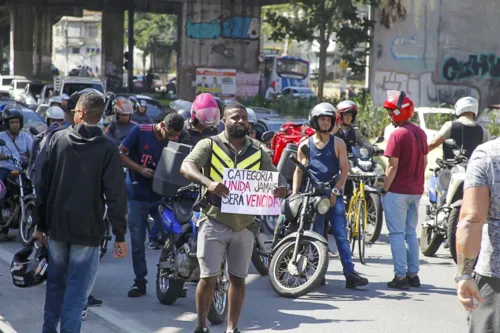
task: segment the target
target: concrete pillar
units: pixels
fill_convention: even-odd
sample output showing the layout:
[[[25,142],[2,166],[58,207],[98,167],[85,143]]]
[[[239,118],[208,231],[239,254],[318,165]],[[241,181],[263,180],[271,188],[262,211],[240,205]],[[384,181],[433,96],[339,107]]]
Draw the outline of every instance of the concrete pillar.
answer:
[[[107,91],[116,91],[123,90],[123,78],[124,46],[124,9],[116,3],[112,5],[106,3],[102,14],[102,26],[101,67],[100,71],[105,76],[107,87]]]
[[[38,7],[35,11],[35,22],[34,59],[35,77],[42,79],[52,79],[52,74],[51,66],[52,62],[52,17],[53,19],[52,11],[48,8]]]
[[[11,33],[10,54],[10,70],[12,75],[21,75],[30,78],[33,76],[33,55],[34,15],[34,6],[27,2],[19,2],[8,4],[10,12],[10,29]]]
[[[185,0],[183,4],[182,17],[180,48],[180,55],[178,63],[178,73],[179,85],[177,91],[180,98],[191,100],[195,97],[196,91],[195,85],[196,75],[196,69],[201,67],[227,69],[235,69],[239,72],[253,74],[259,73],[260,34],[260,27],[261,7],[258,0],[224,0],[209,2],[202,0]]]

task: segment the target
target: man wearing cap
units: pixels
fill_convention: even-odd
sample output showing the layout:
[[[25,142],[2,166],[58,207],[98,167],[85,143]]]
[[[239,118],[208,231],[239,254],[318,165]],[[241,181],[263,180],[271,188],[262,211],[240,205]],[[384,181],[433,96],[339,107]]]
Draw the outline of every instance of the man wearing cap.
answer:
[[[139,100],[137,105],[137,109],[132,116],[132,121],[138,124],[150,124],[154,123],[153,119],[147,114],[147,101],[143,100]]]

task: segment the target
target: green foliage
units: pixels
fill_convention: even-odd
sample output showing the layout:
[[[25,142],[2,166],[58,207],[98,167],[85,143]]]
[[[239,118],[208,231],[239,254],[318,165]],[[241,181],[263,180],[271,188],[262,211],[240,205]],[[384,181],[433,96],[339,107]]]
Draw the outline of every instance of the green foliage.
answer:
[[[351,99],[358,105],[359,111],[354,125],[360,128],[360,129],[366,137],[372,138],[383,135],[384,129],[389,123],[387,119],[387,114],[381,106],[374,106],[371,96],[368,92],[364,91]],[[249,106],[262,107],[277,111],[280,115],[287,116],[291,116],[299,118],[308,118],[309,112],[318,102],[316,99],[304,99],[280,98],[268,101],[259,96],[249,100],[238,100],[242,103]],[[324,101],[336,106],[343,99],[337,98],[326,98]]]
[[[373,0],[309,0],[305,1],[291,0],[286,11],[270,9],[264,13],[264,23],[272,27],[269,36],[273,41],[281,41],[288,37],[299,42],[310,42],[317,41],[320,46],[319,60],[320,64],[319,90],[318,94],[321,100],[323,96],[323,86],[327,54],[326,50],[331,42],[335,42],[339,45],[343,58],[355,74],[361,73],[365,67],[365,57],[358,54],[354,55],[354,50],[363,43],[368,43],[371,39],[369,32],[374,22],[359,14],[358,6],[377,3]]]
[[[500,136],[500,118],[496,112],[490,112],[489,117],[489,122],[486,126],[486,127],[491,138]]]
[[[177,38],[177,19],[175,15],[144,13],[136,13],[134,16],[134,38],[135,46],[144,52],[144,56],[155,53],[155,51],[164,48],[168,49],[172,48]],[[128,43],[128,15],[125,15],[125,43]]]

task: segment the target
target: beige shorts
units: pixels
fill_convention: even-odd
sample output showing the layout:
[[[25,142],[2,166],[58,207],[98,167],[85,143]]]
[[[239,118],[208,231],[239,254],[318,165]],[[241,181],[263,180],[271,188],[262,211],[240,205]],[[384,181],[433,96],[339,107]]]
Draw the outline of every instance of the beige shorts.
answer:
[[[254,234],[246,228],[236,232],[231,230],[230,228],[214,219],[209,218],[202,222],[199,231],[197,243],[197,256],[200,268],[200,278],[216,276],[220,273],[224,256],[227,260],[228,272],[233,275],[242,278],[247,277],[254,245]]]

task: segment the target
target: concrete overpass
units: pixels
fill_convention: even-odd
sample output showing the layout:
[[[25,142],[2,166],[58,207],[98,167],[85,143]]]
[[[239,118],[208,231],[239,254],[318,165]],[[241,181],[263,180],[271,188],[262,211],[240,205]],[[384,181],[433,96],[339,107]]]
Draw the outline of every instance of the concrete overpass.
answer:
[[[149,12],[173,14],[178,15],[179,48],[178,53],[178,90],[181,97],[192,98],[195,94],[194,82],[197,68],[201,67],[216,68],[230,68],[242,73],[255,74],[259,72],[259,55],[261,51],[260,34],[261,6],[286,2],[286,0],[0,0],[0,48],[10,42],[11,72],[16,75],[23,75],[29,78],[35,77],[46,78],[51,77],[52,39],[52,26],[63,16],[81,16],[84,9],[102,11],[102,62],[101,67],[109,88],[116,90],[121,87],[123,74],[124,26],[124,11],[131,9],[137,12]]]

